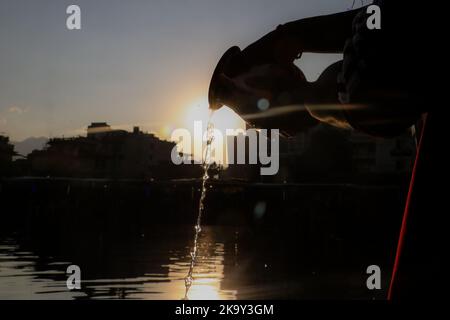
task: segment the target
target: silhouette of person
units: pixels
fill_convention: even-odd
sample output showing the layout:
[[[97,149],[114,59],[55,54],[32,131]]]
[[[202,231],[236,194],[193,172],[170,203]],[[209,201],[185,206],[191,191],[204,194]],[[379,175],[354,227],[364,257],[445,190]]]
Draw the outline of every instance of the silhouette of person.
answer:
[[[226,105],[233,109],[249,123],[258,127],[277,127],[291,134],[322,121],[338,127],[355,129],[376,136],[394,136],[403,132],[418,122],[423,114],[427,114],[411,183],[397,250],[392,248],[394,270],[389,294],[391,298],[415,298],[435,296],[446,277],[443,260],[447,251],[444,224],[439,222],[440,212],[446,205],[442,189],[433,180],[439,178],[446,165],[438,153],[446,141],[437,130],[445,127],[445,118],[437,115],[439,95],[446,90],[438,90],[439,82],[435,81],[433,73],[438,67],[436,55],[444,51],[437,48],[442,41],[433,41],[437,23],[434,8],[405,1],[390,1],[376,0],[372,3],[381,9],[381,29],[368,29],[367,24],[367,7],[335,14],[308,18],[283,24],[241,51],[236,49],[233,55],[213,77],[210,89],[210,104],[213,109]],[[328,53],[343,53],[343,59],[327,68],[314,83],[307,82],[303,74],[293,63],[305,52]],[[433,17],[433,21],[424,21],[424,17]],[[390,272],[386,271],[384,276],[390,276]]]
[[[293,133],[308,127],[315,123],[301,110],[306,111],[316,119],[340,127],[357,129],[373,135],[388,136],[399,134],[414,124],[422,113],[426,111],[422,91],[420,78],[426,77],[427,69],[416,68],[415,72],[417,76],[411,76],[411,66],[417,63],[417,56],[421,50],[413,38],[421,34],[420,28],[397,18],[405,15],[412,21],[420,10],[405,11],[401,1],[375,1],[381,10],[381,29],[368,29],[366,21],[372,15],[367,13],[367,7],[335,14],[304,19],[280,25],[276,29],[241,51],[236,56],[220,76],[215,87],[220,87],[217,98],[240,114],[251,124],[258,126],[272,126],[281,125],[280,129]],[[328,67],[314,84],[307,82],[303,73],[292,63],[305,52],[328,53],[343,53],[343,60]],[[281,122],[274,119],[254,120],[253,114],[258,112],[258,102],[262,99],[267,100],[272,116],[276,107],[290,105],[301,105],[296,116],[289,115]],[[285,112],[292,112],[292,108],[288,108]]]

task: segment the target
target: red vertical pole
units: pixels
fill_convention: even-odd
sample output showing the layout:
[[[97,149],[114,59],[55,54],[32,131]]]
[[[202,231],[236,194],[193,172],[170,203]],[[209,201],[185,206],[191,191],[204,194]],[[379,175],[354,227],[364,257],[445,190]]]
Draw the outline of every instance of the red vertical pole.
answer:
[[[395,260],[392,273],[387,299],[392,301],[393,290],[395,283],[399,266],[402,251],[407,227],[407,222],[410,210],[411,199],[413,191],[416,173],[420,157],[420,153],[423,140],[424,133],[426,129],[426,114],[423,121],[422,129],[420,135],[419,143],[417,148],[415,160],[412,172],[408,191],[407,198],[402,221],[397,247]]]

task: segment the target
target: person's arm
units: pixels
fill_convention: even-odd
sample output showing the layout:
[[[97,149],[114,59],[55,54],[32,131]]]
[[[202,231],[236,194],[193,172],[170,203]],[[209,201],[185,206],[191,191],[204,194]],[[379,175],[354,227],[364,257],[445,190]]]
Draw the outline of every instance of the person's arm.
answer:
[[[277,27],[277,29],[269,33],[257,41],[245,48],[242,52],[242,57],[245,61],[245,65],[255,65],[267,63],[290,63],[297,58],[304,52],[331,53],[337,53],[342,52],[346,39],[351,36],[353,19],[357,13],[365,8],[359,8],[359,9],[333,14],[302,19],[286,23]]]
[[[346,39],[352,35],[352,23],[355,15],[364,9],[359,9],[328,15],[307,18],[287,23],[279,27],[282,32],[296,40],[298,52],[336,53],[342,52]]]

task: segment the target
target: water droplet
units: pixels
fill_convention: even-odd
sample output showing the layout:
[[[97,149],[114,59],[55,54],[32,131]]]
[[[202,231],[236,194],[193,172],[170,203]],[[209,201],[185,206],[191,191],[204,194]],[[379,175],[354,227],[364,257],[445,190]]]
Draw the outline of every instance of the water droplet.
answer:
[[[185,278],[185,286],[188,288],[192,285],[193,279],[191,276],[189,276]]]

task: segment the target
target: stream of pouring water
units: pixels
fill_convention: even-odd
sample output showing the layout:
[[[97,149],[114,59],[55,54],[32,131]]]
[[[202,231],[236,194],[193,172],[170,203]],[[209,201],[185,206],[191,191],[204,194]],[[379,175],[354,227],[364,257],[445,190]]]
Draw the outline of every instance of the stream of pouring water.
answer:
[[[198,251],[198,242],[199,236],[201,232],[201,221],[202,217],[205,207],[205,201],[207,189],[207,183],[209,179],[208,171],[210,167],[211,163],[211,147],[214,137],[214,127],[211,119],[213,111],[211,111],[209,117],[206,134],[206,148],[204,153],[203,162],[203,170],[204,170],[202,179],[201,194],[199,202],[199,207],[198,214],[195,226],[195,234],[194,239],[193,248],[190,254],[191,256],[191,260],[189,270],[187,275],[185,278],[185,293],[184,300],[188,300],[188,294],[193,282],[193,273]]]

